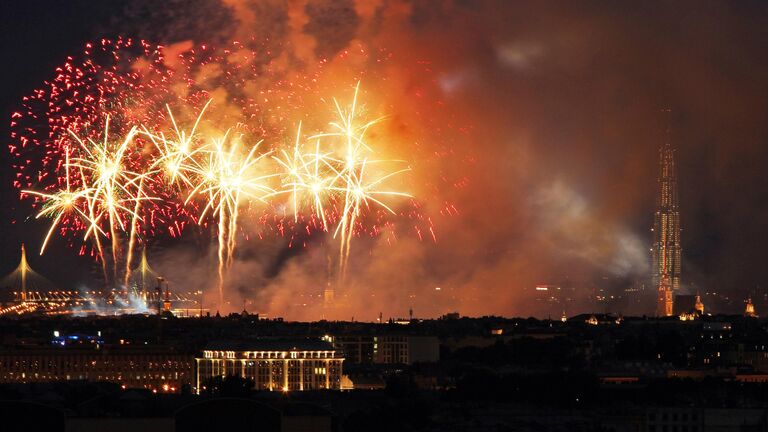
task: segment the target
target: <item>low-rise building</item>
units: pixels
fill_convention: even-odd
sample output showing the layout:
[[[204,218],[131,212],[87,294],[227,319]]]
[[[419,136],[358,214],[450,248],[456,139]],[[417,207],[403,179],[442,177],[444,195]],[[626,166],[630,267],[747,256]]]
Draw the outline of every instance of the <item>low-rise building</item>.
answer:
[[[327,342],[316,340],[278,340],[267,339],[250,342],[240,343],[210,343],[199,357],[195,359],[197,368],[195,384],[198,393],[205,390],[208,382],[217,377],[236,376],[253,381],[255,390],[300,391],[322,389],[341,389],[343,354]]]
[[[147,348],[141,347],[91,348],[44,348],[32,347],[0,352],[0,382],[9,383],[47,382],[54,381],[76,381],[111,382],[119,384],[125,388],[143,388],[160,392],[178,392],[183,385],[192,385],[193,379],[194,357],[158,347]]]
[[[333,345],[344,353],[349,362],[359,364],[404,364],[409,365],[414,363],[433,362],[439,361],[439,338],[432,336],[402,335],[350,335],[328,336],[327,340],[332,341]]]

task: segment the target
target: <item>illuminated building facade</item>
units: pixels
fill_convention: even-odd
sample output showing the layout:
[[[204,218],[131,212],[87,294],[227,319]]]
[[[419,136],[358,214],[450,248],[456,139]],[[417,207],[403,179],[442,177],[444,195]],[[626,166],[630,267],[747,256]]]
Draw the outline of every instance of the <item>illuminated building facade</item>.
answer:
[[[263,340],[251,343],[237,344],[218,343],[209,345],[203,352],[202,356],[195,359],[197,367],[196,388],[198,392],[204,390],[208,381],[217,377],[236,376],[254,381],[255,390],[286,391],[299,391],[325,389],[341,389],[341,385],[343,356],[330,343],[312,340],[294,341]]]
[[[665,272],[662,277],[658,287],[658,292],[656,316],[663,317],[674,315],[674,300],[672,288],[668,274]]]
[[[681,235],[676,165],[675,160],[675,149],[671,146],[669,126],[667,126],[665,140],[659,151],[659,171],[658,176],[657,207],[654,215],[652,257],[652,286],[660,287],[664,273],[668,274],[671,291],[677,291],[681,285],[681,262],[682,258]]]
[[[121,348],[113,350],[105,349],[71,349],[67,348],[21,349],[0,353],[0,382],[9,383],[47,382],[54,381],[75,381],[110,382],[119,384],[125,388],[143,388],[159,392],[179,392],[184,384],[192,386],[194,357],[166,351],[129,348]]]

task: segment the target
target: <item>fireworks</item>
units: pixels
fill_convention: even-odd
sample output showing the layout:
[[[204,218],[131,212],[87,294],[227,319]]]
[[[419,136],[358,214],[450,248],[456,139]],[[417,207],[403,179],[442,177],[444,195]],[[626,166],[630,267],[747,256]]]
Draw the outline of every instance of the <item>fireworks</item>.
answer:
[[[129,170],[125,165],[126,153],[137,132],[137,128],[133,127],[118,145],[112,144],[109,140],[109,117],[107,116],[103,139],[100,144],[91,139],[84,141],[73,132],[71,134],[75,141],[80,144],[83,156],[73,159],[73,166],[88,174],[87,178],[91,178],[91,186],[92,194],[87,195],[89,199],[89,218],[90,226],[85,235],[86,240],[100,220],[105,216],[108,221],[110,237],[112,241],[113,260],[117,262],[117,229],[126,230],[125,219],[131,219],[131,226],[135,226],[135,220],[139,218],[137,211],[126,206],[137,206],[141,200],[155,199],[143,195],[143,182],[152,172],[140,173]]]
[[[126,232],[126,223],[130,220],[130,237],[128,254],[131,255],[135,237],[135,228],[139,217],[140,201],[156,199],[145,195],[143,186],[145,179],[153,172],[137,173],[125,168],[126,153],[136,134],[136,129],[132,128],[126,136],[116,145],[109,140],[109,118],[107,116],[102,140],[97,142],[89,138],[84,140],[71,131],[72,138],[80,147],[80,157],[70,158],[70,148],[65,149],[66,156],[64,165],[65,189],[51,193],[28,190],[22,191],[43,198],[43,207],[36,217],[53,216],[53,221],[40,249],[42,254],[49,239],[63,217],[70,213],[74,213],[81,219],[84,229],[83,241],[93,237],[106,275],[106,263],[100,236],[107,236],[111,241],[111,250],[113,269],[113,278],[117,278],[118,273],[119,237],[118,230]],[[101,220],[106,220],[108,227],[106,231],[101,228]],[[79,183],[79,188],[73,190],[72,183]],[[73,170],[77,172],[77,177],[72,175]]]
[[[192,171],[199,177],[200,183],[190,192],[187,202],[197,196],[203,196],[204,205],[200,218],[201,222],[208,212],[218,215],[219,301],[223,304],[225,272],[232,264],[238,231],[238,223],[240,208],[245,203],[259,202],[266,203],[265,197],[273,192],[267,181],[276,174],[262,172],[258,167],[259,162],[266,157],[268,153],[256,154],[261,142],[254,144],[243,158],[239,151],[239,138],[228,143],[229,130],[222,138],[217,139],[201,153],[207,156],[200,169]]]
[[[166,181],[181,190],[185,187],[189,189],[184,200],[185,206],[196,201],[201,203],[202,209],[197,217],[199,225],[205,222],[208,216],[214,215],[218,230],[218,252],[219,300],[222,304],[226,271],[232,264],[237,243],[238,225],[240,210],[245,204],[266,203],[265,198],[275,192],[269,185],[269,180],[276,175],[259,169],[260,162],[270,154],[260,153],[262,141],[257,142],[246,152],[242,152],[242,136],[231,138],[229,130],[217,138],[198,136],[196,131],[206,108],[211,103],[210,99],[199,114],[190,132],[180,129],[169,106],[168,112],[173,124],[175,139],[168,139],[164,133],[153,133],[145,128],[145,134],[153,143],[159,154],[153,166],[162,166]]]
[[[40,253],[42,255],[51,236],[64,216],[72,213],[86,220],[91,220],[88,216],[78,204],[81,200],[86,200],[91,192],[90,188],[82,188],[74,191],[71,185],[70,172],[69,148],[65,150],[66,188],[51,194],[47,193],[30,190],[25,190],[21,192],[36,196],[44,200],[44,204],[42,208],[35,217],[52,217],[53,219],[41,246]]]
[[[340,177],[336,167],[338,160],[334,159],[331,152],[321,153],[320,139],[316,139],[314,148],[309,151],[305,151],[301,143],[301,124],[299,124],[296,136],[295,144],[291,152],[282,149],[280,156],[273,156],[275,160],[283,170],[282,183],[283,189],[276,193],[290,193],[294,216],[294,221],[298,222],[300,212],[305,206],[310,208],[322,223],[322,229],[328,232],[328,219],[325,208],[326,203],[333,199],[336,191],[335,180]]]
[[[172,123],[175,135],[175,139],[169,139],[162,133],[155,135],[144,126],[144,135],[150,139],[159,153],[153,167],[159,167],[163,170],[168,182],[174,185],[181,183],[187,186],[193,184],[187,174],[196,169],[187,165],[188,161],[195,162],[194,155],[200,150],[193,148],[193,140],[196,136],[196,131],[203,116],[205,111],[210,104],[212,100],[209,100],[204,106],[197,117],[190,132],[180,129],[170,107],[166,106],[169,117]]]
[[[383,214],[398,215],[394,205],[412,196],[391,182],[411,169],[405,161],[385,159],[366,134],[384,119],[367,119],[358,84],[348,104],[333,98],[332,121],[325,123],[314,109],[311,124],[326,124],[305,135],[299,122],[290,146],[279,145],[288,133],[287,114],[264,109],[256,99],[232,96],[231,100],[216,101],[192,79],[211,62],[222,65],[206,46],[192,57],[178,56],[182,71],[171,71],[163,65],[160,50],[142,42],[145,70],[119,74],[117,66],[104,73],[90,59],[78,67],[70,60],[48,92],[26,101],[30,108],[26,118],[38,118],[31,103],[48,99],[48,140],[33,127],[15,128],[13,137],[22,144],[11,148],[13,155],[27,162],[15,165],[22,195],[33,195],[41,205],[35,217],[52,218],[41,248],[41,255],[56,231],[65,236],[75,232],[82,241],[81,254],[90,245],[103,266],[106,280],[121,281],[127,290],[135,246],[146,243],[156,234],[158,224],[177,237],[190,221],[198,225],[215,225],[218,248],[218,295],[222,307],[227,272],[233,263],[241,230],[239,220],[247,213],[261,213],[260,221],[273,219],[281,226],[307,224],[301,231],[326,233],[338,240],[338,276],[342,282],[348,267],[352,240],[360,231],[378,233]],[[263,91],[263,101],[281,94],[286,107],[301,113],[303,107],[293,90]],[[244,86],[239,69],[225,70],[234,95]],[[281,197],[287,197],[292,215],[290,222],[280,217]],[[29,155],[34,148],[29,142],[46,150],[37,164]],[[119,41],[112,47],[118,51],[133,46],[130,41]],[[182,82],[185,88],[183,97],[174,96],[174,86]],[[276,79],[277,88],[302,88]],[[12,126],[17,126],[23,114],[15,113]],[[232,106],[243,108],[239,115],[231,115]],[[73,105],[77,108],[70,114],[60,114]],[[102,52],[114,44],[102,41]],[[108,276],[106,254],[113,267]],[[119,267],[125,270],[120,280]]]
[[[339,277],[343,282],[350,254],[351,242],[356,222],[360,218],[363,208],[368,209],[372,204],[377,205],[394,214],[393,210],[377,197],[391,196],[412,197],[407,193],[382,189],[388,179],[410,170],[410,167],[391,172],[385,171],[377,175],[371,175],[371,166],[393,163],[398,161],[374,160],[368,158],[375,153],[366,140],[366,132],[382,119],[368,121],[360,120],[361,114],[358,103],[359,82],[358,81],[351,103],[345,108],[334,98],[337,120],[330,123],[331,131],[313,136],[312,139],[333,138],[341,141],[343,155],[338,169],[334,169],[336,175],[330,183],[330,190],[337,192],[343,197],[341,216],[333,237],[340,238],[339,257]]]

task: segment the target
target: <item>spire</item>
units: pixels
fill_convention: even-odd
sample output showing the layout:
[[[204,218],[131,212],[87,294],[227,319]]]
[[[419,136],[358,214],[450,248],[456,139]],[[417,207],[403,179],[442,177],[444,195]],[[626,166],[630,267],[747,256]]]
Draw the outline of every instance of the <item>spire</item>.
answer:
[[[21,246],[21,255],[20,262],[18,268],[20,272],[21,281],[22,301],[27,301],[27,274],[29,271],[29,267],[26,256],[25,247],[24,243],[22,241]]]
[[[146,255],[146,247],[142,251],[141,260],[139,266],[139,272],[141,276],[141,284],[142,296],[146,301],[147,289],[147,276],[151,271],[149,267]]]
[[[22,243],[20,247],[20,258],[17,267],[8,275],[0,279],[0,285],[13,287],[14,292],[17,293],[17,301],[26,302],[35,298],[38,292],[46,292],[55,290],[55,286],[49,281],[34,270],[30,265],[27,259],[25,245]]]
[[[664,130],[665,128],[664,145],[666,147],[671,147],[671,122],[672,112],[671,108],[667,107],[662,109],[661,111],[664,117]]]
[[[148,285],[159,275],[149,266],[146,251],[146,247],[142,251],[140,262],[137,266],[131,270],[131,284],[137,288],[138,293],[141,297],[143,301],[149,305],[151,294],[151,287]]]
[[[681,272],[682,250],[680,238],[681,234],[677,180],[676,151],[672,144],[671,133],[671,109],[662,109],[665,119],[665,131],[663,141],[659,148],[656,207],[654,216],[652,258],[652,282],[656,287],[660,285],[665,274],[673,291],[679,289],[681,285]]]

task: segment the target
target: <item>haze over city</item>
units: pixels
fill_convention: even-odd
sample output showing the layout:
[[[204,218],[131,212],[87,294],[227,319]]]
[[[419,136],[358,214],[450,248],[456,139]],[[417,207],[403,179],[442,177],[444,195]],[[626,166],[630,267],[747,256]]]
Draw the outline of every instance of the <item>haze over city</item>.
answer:
[[[15,5],[13,13],[4,13],[3,50],[9,61],[3,71],[3,116],[25,111],[21,98],[55,79],[57,66],[84,61],[87,44],[127,37],[162,46],[169,59],[207,46],[225,51],[235,40],[260,56],[249,61],[264,73],[242,78],[241,95],[213,77],[217,72],[196,70],[196,90],[214,100],[207,114],[213,121],[243,100],[269,88],[280,102],[260,101],[282,120],[258,135],[267,149],[292,140],[301,120],[309,136],[333,115],[332,98],[349,101],[358,82],[366,114],[381,121],[370,134],[387,159],[401,161],[409,170],[387,186],[410,195],[404,199],[387,199],[386,226],[354,234],[346,279],[334,294],[345,307],[325,315],[372,320],[381,312],[388,316],[405,315],[411,307],[425,317],[455,311],[471,315],[548,315],[605,308],[593,299],[604,286],[620,291],[645,282],[652,300],[644,306],[618,305],[623,313],[652,313],[655,290],[650,281],[660,145],[668,138],[676,152],[682,249],[681,289],[691,294],[715,292],[734,299],[721,307],[734,312],[764,284],[765,192],[760,180],[766,159],[765,38],[756,37],[764,28],[765,6],[759,3],[669,2],[625,4],[601,3],[546,5],[535,2],[253,2],[200,0],[191,8],[171,1],[158,8],[153,2],[121,2],[107,6],[78,1],[49,7]],[[140,240],[152,268],[175,289],[206,292],[206,303],[225,312],[247,309],[297,319],[319,319],[324,313],[310,304],[321,301],[327,282],[338,275],[328,270],[336,226],[307,235],[287,235],[260,220],[262,209],[242,210],[224,305],[217,305],[216,228],[198,229],[192,220],[179,237],[162,228]],[[21,242],[27,244],[30,265],[64,290],[103,289],[101,262],[82,247],[82,235],[55,232],[43,256],[38,253],[52,220],[38,218],[29,198],[19,200],[20,189],[46,188],[44,178],[13,188],[19,157],[4,153],[3,185],[2,273],[10,273],[18,261]],[[568,286],[574,290],[570,304],[550,305],[533,299],[537,285]],[[180,123],[190,127],[204,98],[197,107],[177,108]],[[19,148],[19,134],[10,140],[7,120],[3,132],[10,147]],[[120,66],[139,70],[140,54]],[[146,108],[164,110],[167,97]],[[16,122],[23,127],[35,127],[34,122]]]

